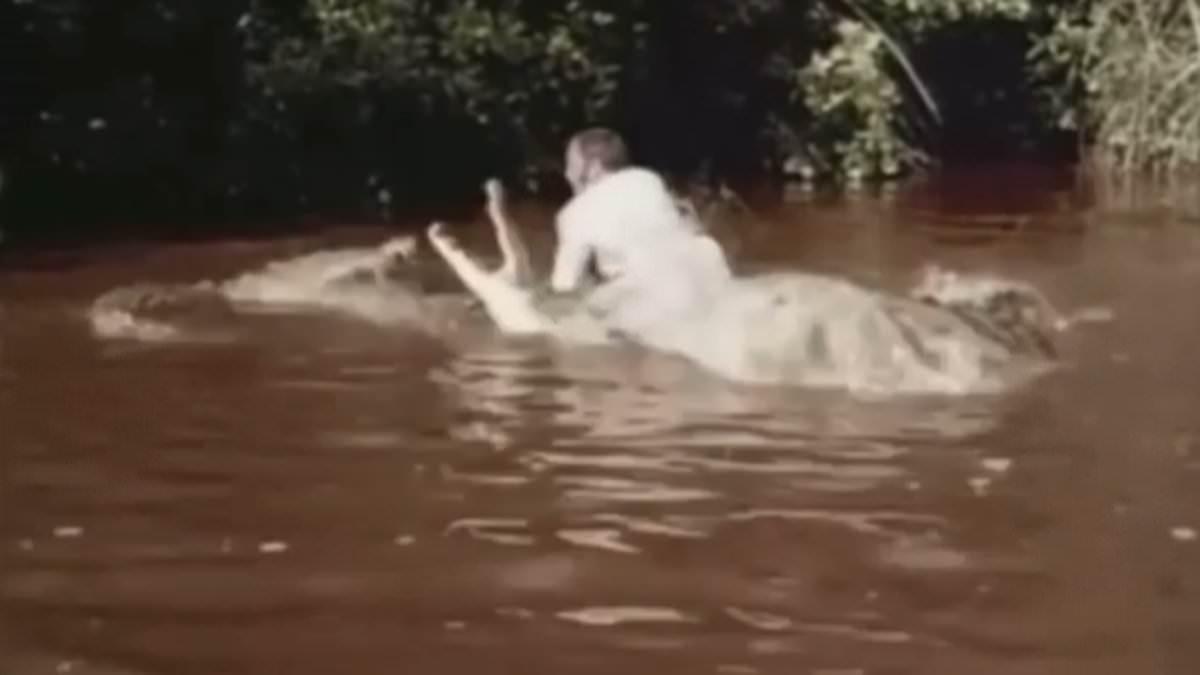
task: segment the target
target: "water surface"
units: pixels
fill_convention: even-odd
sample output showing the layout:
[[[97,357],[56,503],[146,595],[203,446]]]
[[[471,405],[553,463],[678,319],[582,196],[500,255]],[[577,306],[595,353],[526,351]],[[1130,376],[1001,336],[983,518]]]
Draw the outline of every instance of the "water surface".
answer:
[[[99,247],[72,254],[12,256],[0,270],[0,652],[4,673],[215,674],[439,673],[1010,674],[1195,673],[1200,667],[1200,389],[1200,229],[1157,211],[1109,217],[1068,186],[987,173],[835,202],[799,201],[743,219],[723,233],[741,268],[801,267],[900,290],[928,263],[1033,281],[1062,309],[1106,307],[1113,320],[1082,325],[1061,337],[1062,368],[1016,393],[991,397],[863,400],[835,392],[761,389],[723,383],[675,359],[624,349],[577,349],[499,337],[480,320],[446,336],[346,312],[289,310],[200,317],[207,330],[165,341],[101,339],[91,332],[86,313],[94,298],[121,284],[219,279],[292,255],[385,239],[391,231],[339,231],[279,241]],[[522,216],[546,233],[546,208]]]

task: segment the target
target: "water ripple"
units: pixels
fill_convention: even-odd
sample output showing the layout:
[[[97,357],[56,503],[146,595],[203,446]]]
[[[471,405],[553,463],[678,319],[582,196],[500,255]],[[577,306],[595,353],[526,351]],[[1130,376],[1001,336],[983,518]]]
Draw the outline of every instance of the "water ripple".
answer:
[[[450,535],[461,531],[471,538],[492,543],[508,546],[531,546],[536,543],[536,538],[527,532],[530,523],[525,519],[511,518],[489,518],[477,517],[458,519],[445,528],[445,534]]]
[[[667,484],[600,476],[564,476],[556,478],[556,482],[566,487],[565,496],[569,499],[584,501],[636,503],[670,503],[691,502],[717,499],[721,497],[720,493],[710,489],[680,487]]]
[[[884,536],[890,538],[909,536],[905,531],[889,524],[906,525],[925,528],[945,526],[947,522],[945,518],[938,516],[891,511],[857,512],[843,510],[839,511],[823,509],[751,509],[729,513],[723,517],[731,522],[750,522],[764,519],[835,524],[863,534]]]
[[[593,516],[592,520],[599,523],[617,524],[623,527],[628,531],[633,533],[683,539],[701,539],[708,536],[708,532],[697,528],[671,524],[648,518],[641,518],[615,513],[604,513]]]
[[[639,548],[621,541],[622,532],[616,529],[606,528],[596,528],[594,529],[564,529],[556,533],[557,537],[568,543],[585,548],[591,548],[624,554],[636,554],[640,552]]]
[[[631,623],[684,624],[699,623],[698,619],[677,609],[666,607],[636,606],[592,606],[573,610],[560,611],[556,614],[562,620],[583,625],[608,627]]]

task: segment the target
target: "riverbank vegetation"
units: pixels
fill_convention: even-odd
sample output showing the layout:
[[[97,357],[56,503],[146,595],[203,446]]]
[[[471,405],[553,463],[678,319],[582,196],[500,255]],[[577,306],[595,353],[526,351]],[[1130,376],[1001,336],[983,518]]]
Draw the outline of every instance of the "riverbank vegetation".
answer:
[[[1200,43],[1200,0],[1102,0],[1094,2],[1066,3],[1051,13],[1055,26],[1037,45],[1032,55],[1042,74],[1048,74],[1049,90],[1055,98],[1051,107],[1059,112],[1062,126],[1083,131],[1092,158],[1106,173],[1120,177],[1150,174],[1160,178],[1191,176],[1200,165]]]
[[[571,130],[593,122],[612,125],[627,133],[642,161],[683,179],[786,177],[846,185],[888,180],[937,164],[1024,156],[1052,162],[1094,158],[1106,173],[1178,175],[1200,163],[1200,0],[622,0],[131,0],[121,3],[16,0],[0,7],[0,157],[9,177],[1,215],[16,235],[154,223],[169,229],[206,231],[214,223],[294,222],[305,213],[331,219],[385,219],[474,197],[480,178],[494,173],[533,189],[562,189],[555,178],[562,141]]]

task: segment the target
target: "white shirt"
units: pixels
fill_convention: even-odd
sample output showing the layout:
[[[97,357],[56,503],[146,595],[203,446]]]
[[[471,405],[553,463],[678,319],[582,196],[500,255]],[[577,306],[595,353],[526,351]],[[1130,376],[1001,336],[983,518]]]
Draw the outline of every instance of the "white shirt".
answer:
[[[588,295],[587,306],[611,328],[637,341],[652,346],[670,343],[676,333],[710,310],[714,301],[733,277],[720,245],[706,233],[694,215],[681,209],[660,177],[650,170],[631,168],[607,175],[581,192],[561,210],[556,223],[559,241],[552,278],[553,289],[560,293],[577,289],[582,281],[589,261],[594,259],[605,281]]]
[[[667,267],[694,263],[716,273],[728,273],[728,267],[719,246],[704,233],[696,221],[682,213],[661,177],[652,171],[641,168],[626,168],[604,176],[574,197],[559,213],[556,220],[558,243],[551,280],[552,287],[557,293],[577,289],[584,278],[589,261],[594,259],[601,274],[607,279],[633,274],[651,279],[673,274]]]

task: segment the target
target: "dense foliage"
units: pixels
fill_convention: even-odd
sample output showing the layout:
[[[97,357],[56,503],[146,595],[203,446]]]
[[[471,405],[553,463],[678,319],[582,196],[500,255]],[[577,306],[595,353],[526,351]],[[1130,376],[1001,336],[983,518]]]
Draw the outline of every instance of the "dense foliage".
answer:
[[[937,98],[913,59],[942,32],[963,31],[968,24],[993,26],[1002,21],[1031,21],[1028,0],[923,0],[791,2],[780,0],[686,2],[674,0],[510,0],[506,2],[394,0],[309,0],[306,10],[310,30],[276,41],[268,59],[255,70],[263,81],[282,88],[380,87],[407,100],[419,100],[428,112],[440,105],[464,114],[494,139],[514,139],[530,160],[554,153],[566,131],[590,120],[613,120],[646,138],[639,146],[665,145],[660,151],[688,168],[711,159],[719,170],[746,170],[752,165],[787,168],[806,176],[828,175],[852,179],[894,176],[921,160],[922,130],[943,121]],[[679,156],[682,148],[701,149],[702,156]],[[977,64],[994,54],[963,54]],[[1013,53],[1024,53],[1019,39],[1006,45]]]
[[[585,124],[604,123],[624,130],[645,162],[679,176],[780,174],[851,182],[889,178],[930,161],[1056,149],[1081,131],[1118,167],[1177,166],[1197,161],[1196,102],[1197,0],[806,0],[127,0],[118,4],[76,0],[14,0],[0,4],[0,164],[8,168],[3,218],[28,230],[56,223],[225,222],[294,221],[299,214],[372,218],[473,194],[482,175],[496,173],[548,186],[566,134]]]
[[[1104,0],[1093,2],[1065,3],[1054,12],[1054,30],[1037,45],[1036,58],[1050,82],[1063,83],[1049,90],[1056,96],[1053,106],[1061,112],[1060,122],[1065,128],[1081,129],[1094,144],[1094,158],[1113,174],[1128,176],[1152,172],[1160,176],[1175,177],[1192,174],[1200,165],[1200,46],[1200,0]]]

